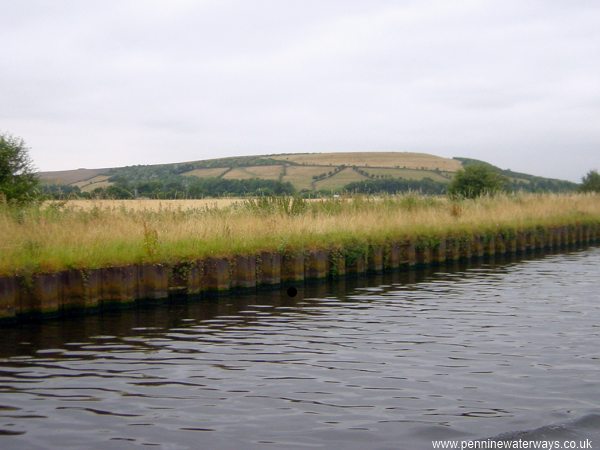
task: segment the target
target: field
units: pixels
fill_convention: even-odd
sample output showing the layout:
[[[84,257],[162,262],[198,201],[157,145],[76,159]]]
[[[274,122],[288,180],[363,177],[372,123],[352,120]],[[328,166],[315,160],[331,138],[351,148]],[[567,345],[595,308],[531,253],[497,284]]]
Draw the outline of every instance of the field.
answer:
[[[106,187],[111,184],[108,180],[109,177],[105,175],[99,175],[86,180],[77,182],[72,184],[73,186],[77,186],[84,192],[91,191],[99,187]]]
[[[419,180],[425,178],[430,178],[435,181],[444,182],[449,182],[452,176],[444,176],[445,172],[440,172],[409,169],[383,168],[375,168],[367,167],[369,168],[362,169],[370,175],[381,176],[388,178],[398,178],[410,180]]]
[[[275,165],[271,165],[267,166],[257,166],[233,168],[224,175],[223,176],[224,179],[247,179],[256,178],[278,180],[282,174],[283,166]]]
[[[315,166],[289,166],[286,170],[286,174],[281,180],[285,182],[287,181],[292,183],[297,190],[308,189],[308,190],[312,189],[314,176],[320,176],[332,170],[332,168]]]
[[[41,172],[39,175],[41,181],[50,184],[58,184],[73,185],[80,182],[88,181],[100,175],[104,175],[109,169],[77,169],[75,170],[71,170],[47,172]]]
[[[600,221],[600,197],[592,195],[523,195],[453,202],[446,198],[410,196],[378,197],[353,197],[307,202],[301,199],[283,198],[228,201],[229,205],[207,202],[148,201],[51,203],[26,209],[15,209],[5,206],[0,207],[0,274],[30,273],[61,270],[68,268],[89,268],[145,262],[167,263],[216,255],[248,254],[263,250],[308,249],[383,243],[390,239],[453,233],[494,232],[518,229],[529,226],[546,226],[589,221]]]
[[[260,157],[243,157],[231,159],[198,161],[180,164],[197,165],[209,165],[209,167],[199,167],[183,172],[177,172],[177,164],[169,164],[157,166],[139,166],[142,170],[147,169],[151,174],[154,168],[161,168],[163,174],[168,173],[205,178],[211,177],[241,180],[255,178],[290,182],[296,190],[333,189],[342,189],[346,183],[367,179],[358,173],[344,168],[354,166],[370,173],[385,174],[397,178],[416,180],[428,177],[437,181],[448,182],[449,178],[436,174],[433,170],[452,173],[462,167],[461,161],[420,153],[394,152],[347,152],[345,153],[325,153],[266,155]],[[85,193],[99,187],[107,187],[112,184],[109,180],[110,174],[116,174],[128,168],[116,168],[112,169],[80,169],[69,171],[45,172],[39,173],[43,183],[68,185],[78,187]],[[331,177],[315,181],[313,177],[325,175],[329,172],[340,172]],[[274,162],[281,160],[281,164],[256,164],[257,158]]]
[[[135,184],[142,185],[152,182],[172,186],[182,176],[236,180],[262,179],[271,182],[290,182],[296,191],[336,190],[342,192],[348,183],[372,178],[409,181],[417,183],[427,178],[443,185],[449,183],[456,171],[465,165],[483,162],[465,158],[448,158],[422,153],[396,152],[347,152],[343,153],[309,153],[245,156],[156,165],[142,165],[105,169],[80,169],[69,171],[39,173],[42,183],[67,185],[88,193],[97,188],[115,187],[114,191],[104,197],[112,198],[115,191],[126,192],[136,192],[139,196],[166,198],[154,189],[138,191]],[[549,179],[495,168],[512,182],[511,190],[522,190],[538,192],[561,192],[574,191],[577,185],[566,181]],[[202,194],[195,193],[196,197],[215,195],[206,189]],[[172,189],[168,197],[177,198]],[[57,191],[70,193],[72,189],[63,189]],[[174,190],[179,193],[187,190],[183,188]]]
[[[182,173],[182,175],[187,176],[195,176],[199,178],[219,177],[223,175],[227,168],[201,168],[197,169]]]
[[[456,160],[423,153],[395,152],[343,152],[339,153],[321,153],[278,155],[269,156],[273,159],[308,165],[324,165],[339,166],[341,165],[363,167],[396,167],[414,169],[436,169],[453,172],[459,170],[462,166],[460,162]]]
[[[350,168],[345,168],[334,175],[330,177],[326,178],[315,183],[316,188],[319,190],[327,190],[342,189],[346,185],[352,182],[360,181],[368,179],[367,177],[358,173]]]

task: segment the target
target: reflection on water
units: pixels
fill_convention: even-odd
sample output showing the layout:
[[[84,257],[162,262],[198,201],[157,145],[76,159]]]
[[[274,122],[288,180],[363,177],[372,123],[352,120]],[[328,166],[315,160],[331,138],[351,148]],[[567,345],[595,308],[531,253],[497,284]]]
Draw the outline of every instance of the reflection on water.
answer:
[[[523,261],[489,261],[485,264],[390,274],[298,288],[298,294],[291,299],[285,290],[220,299],[184,302],[3,329],[0,344],[0,448],[90,448],[117,449],[151,445],[169,449],[338,448],[431,448],[431,439],[473,439],[493,436],[538,439],[598,438],[600,423],[600,296],[597,286],[600,263],[600,249],[592,248],[564,255],[546,255]]]

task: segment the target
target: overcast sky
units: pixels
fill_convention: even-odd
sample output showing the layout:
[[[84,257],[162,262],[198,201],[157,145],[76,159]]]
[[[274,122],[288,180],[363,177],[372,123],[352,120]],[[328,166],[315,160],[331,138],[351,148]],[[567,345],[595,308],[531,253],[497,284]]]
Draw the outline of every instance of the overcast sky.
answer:
[[[356,151],[412,151],[482,159],[505,168],[576,181],[590,169],[600,169],[600,2],[592,0],[409,1],[345,0],[138,0],[66,1],[0,0],[2,15],[0,65],[0,131],[23,137],[39,170],[106,167],[195,160],[225,156],[298,152]]]

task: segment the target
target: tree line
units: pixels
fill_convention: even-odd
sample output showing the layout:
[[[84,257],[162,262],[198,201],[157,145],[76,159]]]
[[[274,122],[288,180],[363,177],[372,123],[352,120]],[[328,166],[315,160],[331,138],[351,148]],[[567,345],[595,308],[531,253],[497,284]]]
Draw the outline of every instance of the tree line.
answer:
[[[193,199],[210,197],[245,196],[255,196],[264,195],[275,196],[296,194],[292,183],[273,180],[257,179],[248,179],[244,180],[215,178],[201,178],[185,176],[171,176],[164,179],[158,179],[142,181],[129,181],[121,179],[116,180],[110,186],[97,188],[88,192],[82,192],[79,188],[70,186],[47,185],[41,190],[50,198],[77,198],[120,199],[147,198],[154,199]]]

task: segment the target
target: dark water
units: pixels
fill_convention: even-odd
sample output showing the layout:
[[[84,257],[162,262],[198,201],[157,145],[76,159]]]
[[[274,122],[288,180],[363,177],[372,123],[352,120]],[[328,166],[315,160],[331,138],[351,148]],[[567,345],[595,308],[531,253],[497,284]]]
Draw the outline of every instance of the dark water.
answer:
[[[167,449],[255,449],[264,448],[431,449],[431,439],[523,438],[528,439],[593,439],[595,449],[600,447],[600,248],[591,248],[566,254],[538,256],[534,258],[382,276],[314,286],[299,290],[298,296],[289,299],[285,291],[207,301],[181,303],[3,329],[0,345],[0,449],[74,448],[115,449],[151,446]]]

